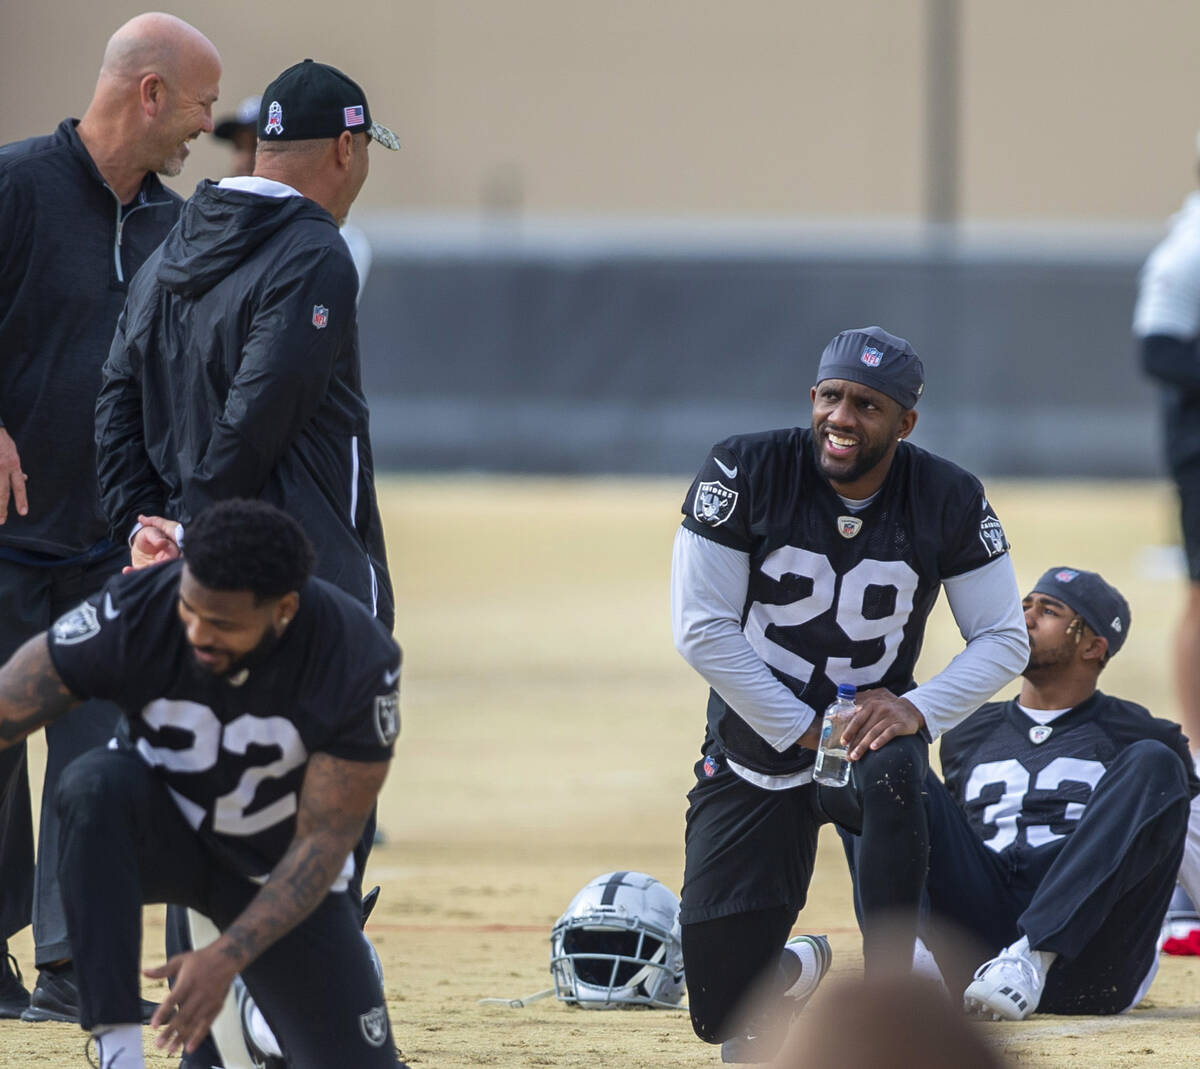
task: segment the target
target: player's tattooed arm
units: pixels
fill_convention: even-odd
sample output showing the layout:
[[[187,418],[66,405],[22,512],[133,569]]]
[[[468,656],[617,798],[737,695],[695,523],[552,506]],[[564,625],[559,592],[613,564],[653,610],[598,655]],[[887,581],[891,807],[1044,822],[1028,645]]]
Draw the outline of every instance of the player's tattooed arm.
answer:
[[[193,1052],[203,1040],[222,1006],[233,977],[278,939],[306,918],[323,901],[360,836],[386,775],[389,762],[351,762],[319,753],[310,758],[299,798],[296,831],[290,847],[250,903],[217,940],[202,949],[172,956],[164,965],[144,971],[148,977],[176,979],[151,1020],[151,1026],[160,1030],[155,1044],[173,1054],[181,1047]]]
[[[310,758],[299,800],[295,836],[289,848],[251,903],[223,934],[224,951],[239,970],[311,913],[327,894],[360,836],[386,776],[389,762],[354,762],[319,753]]]
[[[47,634],[42,633],[27,641],[0,670],[0,750],[12,745],[57,718],[81,702],[63,683],[50,657]]]

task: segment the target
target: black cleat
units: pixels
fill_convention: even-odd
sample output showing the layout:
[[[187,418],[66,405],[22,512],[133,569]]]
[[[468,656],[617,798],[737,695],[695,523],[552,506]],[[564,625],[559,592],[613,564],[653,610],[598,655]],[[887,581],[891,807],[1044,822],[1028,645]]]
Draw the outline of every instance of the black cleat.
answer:
[[[8,952],[6,943],[0,943],[0,1019],[18,1019],[29,1006],[30,995],[23,983],[23,978],[18,965],[12,954]]]
[[[27,1022],[38,1022],[51,1021],[73,1023],[79,1023],[79,998],[74,963],[54,969],[44,968],[39,970],[38,977],[27,1007],[20,1015],[20,1019]],[[157,1004],[141,998],[142,1023],[147,1024],[157,1008]]]
[[[376,905],[379,897],[381,888],[377,885],[363,896],[361,906],[361,920],[360,927],[365,928],[365,925]]]

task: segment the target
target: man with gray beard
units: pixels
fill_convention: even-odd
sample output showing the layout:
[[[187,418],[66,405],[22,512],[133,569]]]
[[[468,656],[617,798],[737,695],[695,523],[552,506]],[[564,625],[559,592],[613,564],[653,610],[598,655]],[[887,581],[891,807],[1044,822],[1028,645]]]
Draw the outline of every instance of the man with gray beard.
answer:
[[[173,15],[147,12],[120,27],[107,43],[94,95],[82,119],[65,119],[52,134],[0,147],[0,604],[0,661],[22,645],[129,563],[128,547],[111,542],[98,499],[93,428],[101,372],[131,278],[178,218],[181,199],[162,185],[156,175],[179,176],[193,139],[210,130],[222,67],[217,51],[203,34]],[[0,754],[0,1017],[75,1021],[78,1016],[77,995],[56,875],[58,826],[53,800],[60,771],[76,756],[107,741],[119,716],[115,705],[90,702],[74,710],[47,732],[48,753],[35,875],[27,766],[24,744]],[[6,941],[32,919],[38,977],[31,1001]]]

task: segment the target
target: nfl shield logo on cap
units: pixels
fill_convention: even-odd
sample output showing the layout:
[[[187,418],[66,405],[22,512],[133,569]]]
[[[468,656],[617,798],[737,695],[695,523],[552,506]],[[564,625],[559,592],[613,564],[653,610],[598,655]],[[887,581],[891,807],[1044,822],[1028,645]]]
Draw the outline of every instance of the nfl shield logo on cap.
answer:
[[[312,323],[315,328],[319,329],[323,329],[327,326],[329,309],[325,306],[319,304],[314,306],[312,318]]]

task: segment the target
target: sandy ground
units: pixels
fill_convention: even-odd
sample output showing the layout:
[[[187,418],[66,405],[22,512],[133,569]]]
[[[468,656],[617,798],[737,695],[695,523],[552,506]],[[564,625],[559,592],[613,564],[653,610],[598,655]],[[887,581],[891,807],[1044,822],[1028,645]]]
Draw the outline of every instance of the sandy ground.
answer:
[[[672,650],[666,609],[670,543],[687,481],[438,479],[386,479],[382,492],[400,613],[396,631],[406,653],[402,698],[404,729],[379,813],[388,841],[374,852],[367,880],[384,888],[368,930],[384,961],[391,1017],[406,1060],[425,1069],[468,1067],[678,1067],[719,1065],[719,1052],[695,1040],[683,1011],[585,1012],[546,998],[523,1009],[477,1004],[480,997],[521,997],[548,987],[548,935],[556,916],[588,878],[617,867],[647,871],[678,890],[684,796],[702,733],[704,687]],[[1127,646],[1104,674],[1104,687],[1170,716],[1167,646],[1182,591],[1168,555],[1154,549],[1173,537],[1172,504],[1159,484],[1004,484],[989,488],[1013,544],[1019,579],[1025,587],[1048,565],[1071,563],[1101,570],[1128,594],[1135,620]],[[1132,1013],[1112,1018],[1037,1017],[1020,1024],[977,1025],[1017,1066],[1190,1066],[1200,1060],[1200,959],[1165,958],[1148,999]],[[855,976],[862,963],[840,848],[827,834],[801,929],[830,934],[836,976]],[[75,1026],[0,1021],[0,1068],[83,1066],[83,1036]],[[920,674],[927,677],[962,644],[943,604],[934,612]],[[161,961],[161,908],[146,910],[145,960]],[[28,930],[12,946],[27,977],[34,973]],[[146,1039],[150,1067],[174,1064]]]

